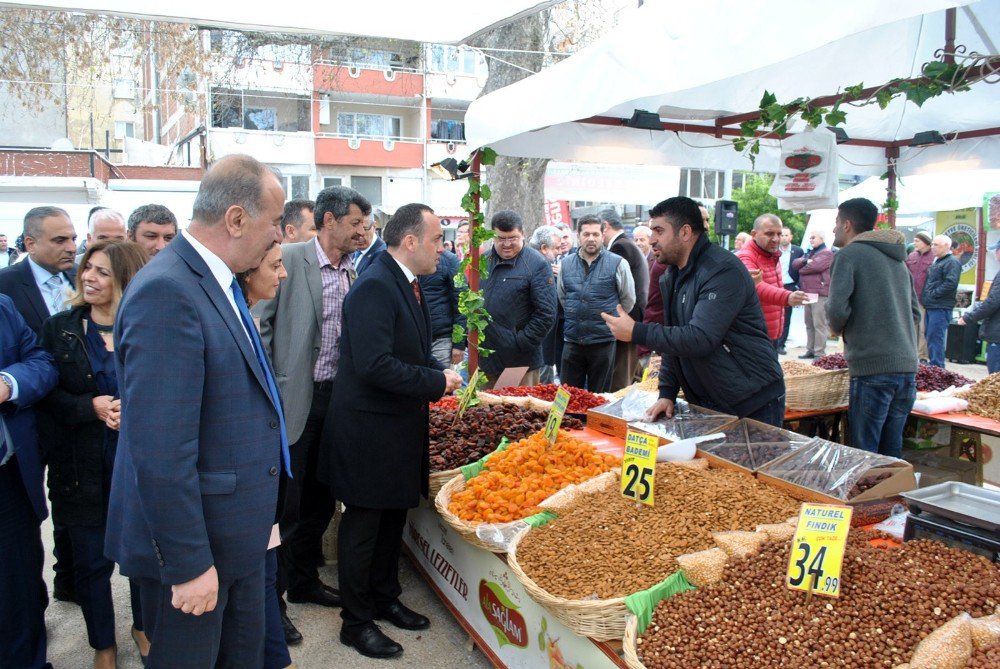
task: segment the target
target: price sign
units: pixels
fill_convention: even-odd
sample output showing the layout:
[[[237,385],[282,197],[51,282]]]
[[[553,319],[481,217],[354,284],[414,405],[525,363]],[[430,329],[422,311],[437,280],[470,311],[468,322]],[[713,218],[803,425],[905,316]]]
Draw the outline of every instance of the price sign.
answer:
[[[550,445],[555,443],[560,425],[571,398],[570,393],[563,388],[558,388],[546,423],[545,432],[546,439]]]
[[[644,433],[629,431],[626,437],[625,449],[622,466],[621,493],[624,497],[652,506],[654,505],[654,491],[656,458],[659,441],[657,437]]]
[[[796,532],[793,541],[786,578],[786,583],[789,588],[832,597],[840,597],[841,569],[847,536],[851,525],[852,509],[846,506],[815,504],[802,504]]]

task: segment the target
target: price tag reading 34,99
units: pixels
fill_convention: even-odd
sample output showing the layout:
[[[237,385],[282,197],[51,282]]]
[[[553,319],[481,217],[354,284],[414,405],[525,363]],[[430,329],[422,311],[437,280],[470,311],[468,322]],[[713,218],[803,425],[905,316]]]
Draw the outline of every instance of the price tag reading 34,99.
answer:
[[[621,494],[625,497],[652,506],[654,505],[654,491],[656,456],[659,445],[659,439],[655,436],[638,432],[629,431],[627,435],[621,473]]]
[[[563,388],[559,388],[556,393],[546,424],[545,431],[545,436],[547,441],[550,445],[554,444],[564,415],[568,406],[571,397],[570,393]]]
[[[793,540],[786,581],[789,588],[832,597],[840,597],[841,569],[847,536],[851,525],[852,509],[846,506],[815,504],[802,504],[796,532]]]

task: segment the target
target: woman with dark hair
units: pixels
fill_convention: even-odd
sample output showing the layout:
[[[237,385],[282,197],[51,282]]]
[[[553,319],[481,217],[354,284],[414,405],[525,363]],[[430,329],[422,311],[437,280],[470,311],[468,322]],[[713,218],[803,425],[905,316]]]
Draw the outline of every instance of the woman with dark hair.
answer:
[[[147,260],[146,252],[135,243],[124,241],[101,241],[89,246],[82,259],[76,279],[76,291],[69,300],[70,310],[52,315],[43,326],[42,345],[54,356],[59,373],[59,383],[42,404],[49,420],[38,422],[49,447],[49,495],[54,519],[68,528],[73,549],[76,592],[85,619],[90,646],[95,649],[94,669],[114,669],[117,653],[111,583],[114,563],[103,555],[110,483],[119,433],[105,426],[118,394],[112,335],[118,305],[125,288]],[[133,637],[141,651],[149,651],[133,589]]]
[[[280,605],[277,590],[277,546],[281,543],[276,523],[268,547],[265,566],[265,612],[264,669],[284,669],[293,667],[282,622]],[[257,268],[235,275],[249,307],[253,307],[257,302],[274,298],[280,282],[288,276],[283,264],[281,245],[275,242],[268,250]]]

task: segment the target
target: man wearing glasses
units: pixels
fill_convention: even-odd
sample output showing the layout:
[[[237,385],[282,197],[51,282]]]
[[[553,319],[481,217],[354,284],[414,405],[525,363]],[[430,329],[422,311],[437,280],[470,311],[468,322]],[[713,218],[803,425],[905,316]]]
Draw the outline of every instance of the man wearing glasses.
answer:
[[[493,240],[494,246],[487,256],[489,275],[482,284],[486,308],[493,318],[485,330],[484,348],[493,350],[492,354],[481,360],[480,367],[487,376],[491,388],[505,368],[527,367],[528,371],[521,383],[525,385],[537,384],[543,362],[541,342],[556,321],[556,296],[553,273],[547,260],[539,252],[524,245],[523,223],[519,214],[505,209],[492,217],[491,226],[495,234]]]
[[[316,479],[320,436],[330,403],[332,381],[338,369],[343,303],[356,274],[351,255],[366,243],[365,230],[370,227],[371,204],[357,190],[335,185],[318,193],[313,213],[318,235],[312,240],[283,246],[283,258],[288,277],[279,287],[275,299],[255,305],[254,314],[260,317],[262,343],[271,357],[284,405],[293,477],[288,483],[280,525],[283,542],[279,550],[279,597],[287,584],[288,601],[340,607],[340,593],[320,581],[317,567],[322,561],[322,536],[334,515],[335,503],[328,487]],[[301,640],[301,636],[283,613],[286,639]]]
[[[366,218],[365,226],[363,233],[364,237],[363,246],[359,250],[354,252],[352,259],[355,267],[359,275],[370,266],[372,262],[380,253],[386,249],[386,244],[379,236],[374,226],[374,221],[370,218]]]

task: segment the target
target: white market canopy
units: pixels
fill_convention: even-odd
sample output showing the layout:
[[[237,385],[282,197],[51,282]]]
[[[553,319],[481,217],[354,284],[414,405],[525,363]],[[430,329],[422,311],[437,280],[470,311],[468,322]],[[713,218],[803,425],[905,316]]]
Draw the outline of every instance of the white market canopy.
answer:
[[[1000,192],[1000,168],[967,172],[941,172],[913,175],[902,178],[896,186],[896,196],[899,206],[896,212],[900,217],[978,207],[982,207],[985,193]],[[876,203],[882,203],[886,196],[886,182],[878,177],[870,177],[864,181],[837,194],[840,202],[857,197],[865,197]]]
[[[503,155],[577,161],[751,170],[751,161],[734,150],[729,142],[740,121],[729,118],[757,110],[764,90],[774,92],[781,103],[801,97],[820,98],[861,82],[867,87],[920,76],[920,67],[945,45],[945,8],[957,7],[956,43],[969,52],[997,56],[1000,42],[1000,0],[965,1],[961,0],[845,0],[835,5],[816,3],[748,3],[743,0],[704,0],[695,4],[649,0],[606,36],[575,55],[539,73],[474,101],[466,114],[466,135],[470,146],[489,146]],[[840,144],[840,172],[876,176],[886,172],[886,143],[900,143],[897,173],[902,175],[926,172],[1000,168],[1000,84],[976,83],[970,91],[931,99],[921,107],[896,99],[886,108],[845,106],[847,135],[870,145]],[[914,148],[905,146],[916,133],[933,129],[943,134],[993,129],[982,136],[950,140],[946,145]],[[623,126],[636,109],[658,113],[666,131],[642,130]],[[764,139],[755,169],[776,173],[780,141]],[[715,127],[722,124],[721,138],[702,132]],[[798,132],[806,126],[799,120],[789,129]]]
[[[436,43],[460,43],[520,17],[544,9],[562,0],[504,0],[499,2],[440,0],[422,0],[418,2],[400,2],[396,0],[368,0],[364,2],[317,2],[313,0],[286,0],[278,3],[189,0],[167,2],[146,0],[70,0],[66,2],[49,2],[34,0],[8,0],[0,3],[0,7],[32,8],[118,15],[157,21],[188,22],[202,26],[236,30],[327,35],[358,35]]]

